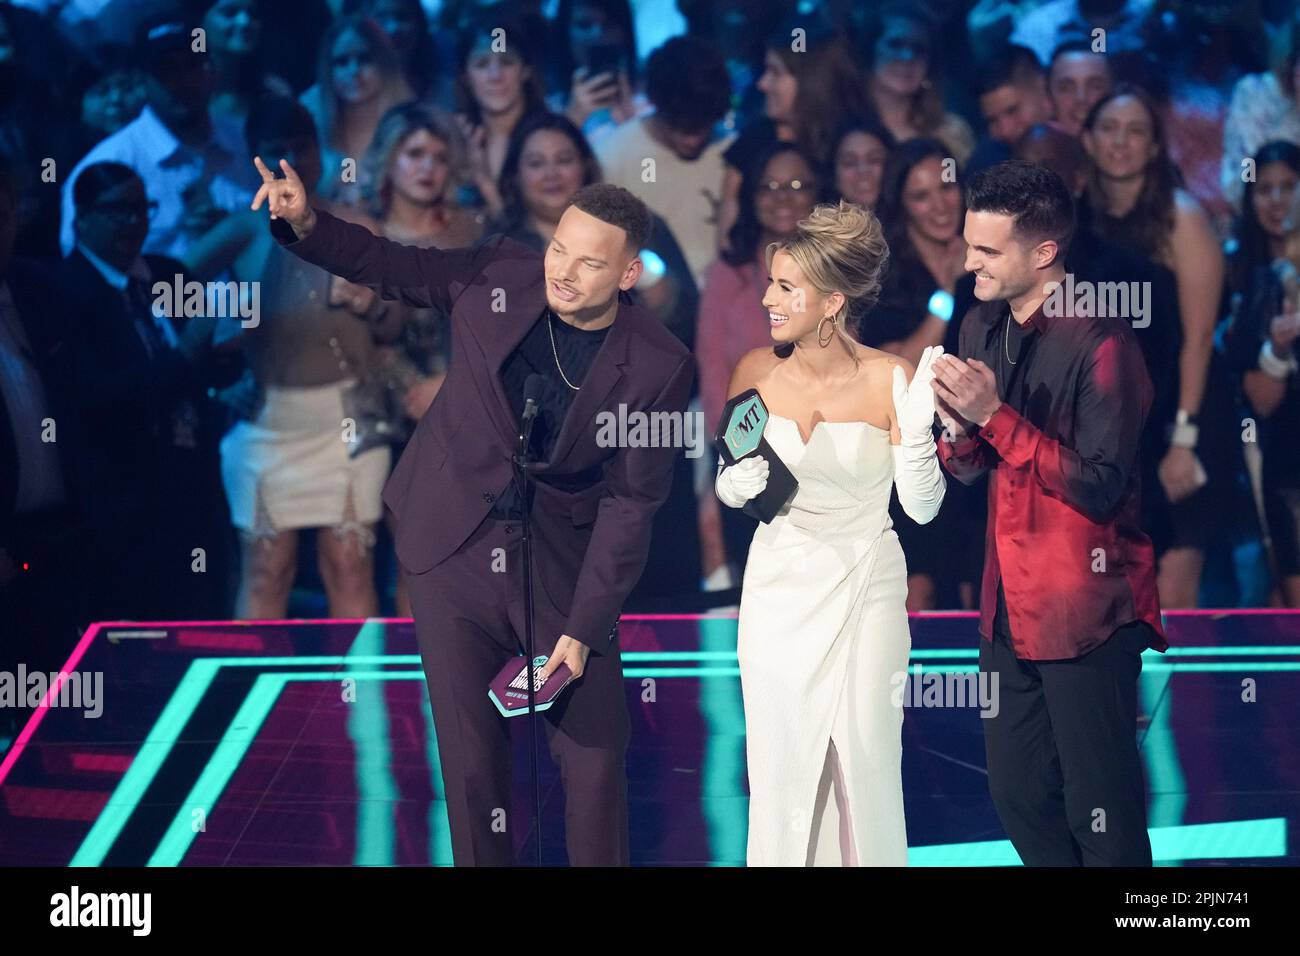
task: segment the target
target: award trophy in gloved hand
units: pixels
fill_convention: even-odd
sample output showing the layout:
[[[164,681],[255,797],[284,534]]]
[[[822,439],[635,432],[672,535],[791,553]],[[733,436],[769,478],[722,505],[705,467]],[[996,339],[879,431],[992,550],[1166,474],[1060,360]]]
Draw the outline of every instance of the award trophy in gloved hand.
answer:
[[[798,482],[763,437],[769,414],[757,389],[750,388],[730,399],[725,405],[716,435],[722,465],[714,485],[720,498],[727,506],[740,508],[749,515],[768,524],[785,507],[797,489]]]

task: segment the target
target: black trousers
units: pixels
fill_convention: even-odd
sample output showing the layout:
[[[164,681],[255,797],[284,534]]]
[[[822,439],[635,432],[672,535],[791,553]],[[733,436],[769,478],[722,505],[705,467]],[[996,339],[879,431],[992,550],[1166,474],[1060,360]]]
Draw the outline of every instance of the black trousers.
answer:
[[[995,632],[993,642],[980,638],[980,674],[996,675],[997,715],[983,720],[990,791],[999,819],[1025,866],[1152,866],[1152,854],[1146,824],[1145,786],[1136,738],[1137,686],[1143,648],[1148,647],[1149,626],[1139,620],[1117,629],[1105,643],[1079,658],[1057,661],[1018,660],[1006,638]]]
[[[511,865],[516,841],[531,825],[528,813],[518,820],[511,795],[510,722],[528,722],[528,716],[502,718],[486,694],[490,681],[525,646],[524,607],[521,584],[522,554],[519,523],[488,517],[453,556],[423,574],[406,574],[421,656],[430,695],[456,865]],[[581,677],[570,684],[551,708],[539,714],[564,789],[566,849],[571,866],[629,864],[626,752],[630,730],[617,635],[605,653],[589,656]],[[550,600],[537,575],[537,545],[534,540],[534,641],[537,654],[549,654],[561,635],[566,617]]]

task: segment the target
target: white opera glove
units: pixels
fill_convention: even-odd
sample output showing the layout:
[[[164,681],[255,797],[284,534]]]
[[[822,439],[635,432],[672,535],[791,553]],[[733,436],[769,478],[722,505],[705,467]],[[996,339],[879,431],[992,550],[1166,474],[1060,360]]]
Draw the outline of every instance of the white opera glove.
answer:
[[[934,377],[933,364],[935,359],[944,354],[943,345],[925,347],[918,363],[910,385],[901,366],[894,366],[892,386],[895,416],[905,441],[910,433],[919,441],[921,436],[931,436],[935,413],[934,393],[931,383]]]
[[[941,345],[925,348],[909,386],[902,367],[894,367],[892,386],[896,420],[901,434],[901,443],[892,447],[895,467],[894,479],[900,503],[911,518],[921,524],[928,523],[939,511],[946,489],[946,481],[938,459],[933,433],[935,411],[934,394],[931,384],[934,358],[944,353]]]
[[[757,496],[766,488],[769,474],[769,465],[762,455],[744,459],[732,466],[724,467],[723,459],[719,456],[715,488],[718,498],[729,507],[741,508],[751,499]]]

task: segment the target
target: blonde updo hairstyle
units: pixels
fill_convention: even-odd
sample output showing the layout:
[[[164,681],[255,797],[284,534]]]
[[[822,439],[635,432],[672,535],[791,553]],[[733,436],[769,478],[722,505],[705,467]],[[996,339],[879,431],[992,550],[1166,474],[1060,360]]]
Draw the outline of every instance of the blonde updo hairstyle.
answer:
[[[856,358],[857,354],[851,329],[857,329],[861,319],[878,301],[890,252],[880,222],[872,212],[859,205],[841,199],[838,203],[819,203],[807,218],[800,220],[791,236],[767,246],[765,254],[769,271],[775,252],[783,249],[797,264],[809,283],[823,295],[839,292],[844,296],[844,305],[831,318],[836,337]]]

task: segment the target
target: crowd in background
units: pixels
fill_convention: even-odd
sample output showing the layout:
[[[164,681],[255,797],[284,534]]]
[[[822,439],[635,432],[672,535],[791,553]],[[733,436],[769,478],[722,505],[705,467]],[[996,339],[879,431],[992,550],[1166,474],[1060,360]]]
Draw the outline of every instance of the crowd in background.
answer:
[[[746,0],[558,0],[488,5],[467,0],[218,0],[29,2],[0,4],[0,613],[14,646],[101,620],[409,614],[378,495],[412,428],[436,397],[451,355],[445,315],[392,302],[321,272],[278,247],[249,203],[259,181],[250,158],[289,162],[313,189],[313,202],[399,243],[442,248],[471,245],[498,231],[543,250],[571,194],[600,179],[636,191],[656,214],[644,277],[632,293],[698,356],[697,409],[712,433],[737,359],[768,340],[763,252],[821,201],[845,198],[876,211],[892,251],[884,293],[856,331],[862,342],[916,360],[928,344],[956,350],[958,327],[975,298],[964,264],[962,180],[975,170],[1015,156],[1051,166],[1078,197],[1079,227],[1066,265],[1077,280],[1149,290],[1134,325],[1156,392],[1140,455],[1146,529],[1156,545],[1163,607],[1300,605],[1300,392],[1295,354],[1300,260],[1300,21],[1289,1],[983,0],[979,3]],[[711,593],[738,586],[753,523],[713,497],[714,454],[680,458],[671,496],[657,519],[650,565],[628,608],[708,608]],[[951,482],[939,517],[922,527],[892,508],[908,561],[910,610],[975,607],[981,570],[986,488]],[[259,317],[160,308],[155,283],[229,283]],[[677,25],[649,47],[637,30],[649,21]]]

